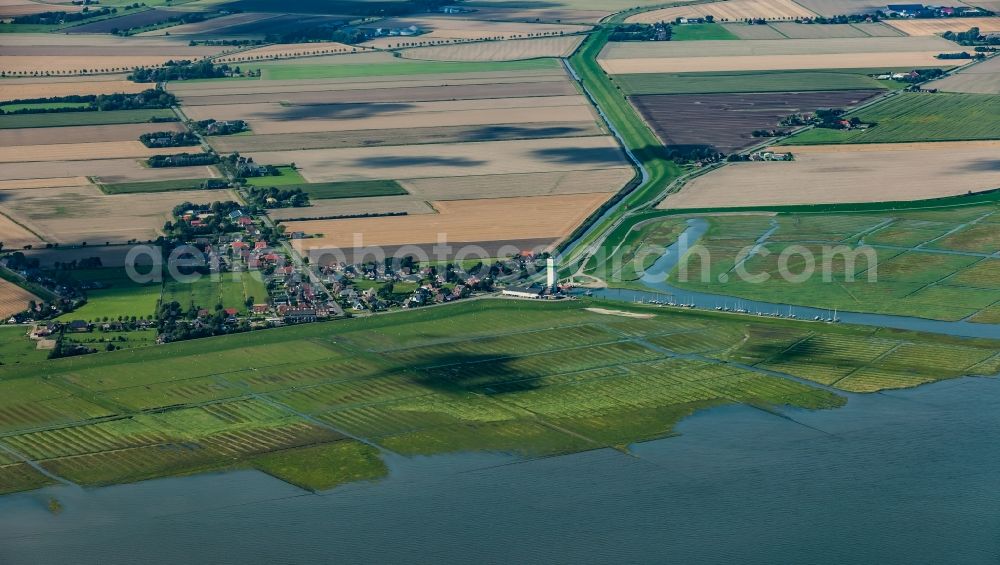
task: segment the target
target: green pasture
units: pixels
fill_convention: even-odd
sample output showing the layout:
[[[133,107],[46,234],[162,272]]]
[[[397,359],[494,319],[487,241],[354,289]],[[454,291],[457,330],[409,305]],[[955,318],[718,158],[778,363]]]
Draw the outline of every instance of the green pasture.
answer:
[[[126,194],[188,190],[200,190],[209,179],[203,178],[198,179],[181,179],[157,181],[132,182],[122,183],[100,184],[97,186],[106,194]]]
[[[138,109],[136,110],[125,110],[31,114],[0,115],[0,129],[77,126],[140,123],[148,122],[155,118],[171,118],[176,116],[170,109]]]
[[[161,284],[157,282],[138,284],[130,279],[124,269],[112,268],[82,269],[69,272],[70,277],[79,282],[97,282],[105,287],[86,290],[87,303],[74,311],[60,316],[59,320],[66,321],[79,319],[91,322],[135,317],[146,318],[154,315],[161,292]]]
[[[51,110],[58,109],[85,108],[91,105],[87,102],[53,102],[49,103],[34,103],[12,104],[6,104],[0,105],[0,111],[7,112],[15,112],[27,110]]]
[[[840,130],[813,128],[785,140],[783,144],[800,145],[841,143],[880,143],[1000,139],[1000,95],[943,93],[900,93],[885,100],[849,114],[875,126],[867,129],[853,130]]]
[[[708,40],[738,40],[739,38],[724,27],[715,23],[705,23],[701,24],[689,24],[673,25],[671,28],[671,41]]]

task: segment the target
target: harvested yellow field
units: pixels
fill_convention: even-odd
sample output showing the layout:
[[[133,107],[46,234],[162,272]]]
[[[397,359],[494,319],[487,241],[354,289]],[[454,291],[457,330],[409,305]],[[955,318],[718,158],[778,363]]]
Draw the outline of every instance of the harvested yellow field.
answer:
[[[700,41],[658,42],[632,42],[610,43],[601,52],[599,59],[678,58],[734,56],[769,56],[827,54],[866,54],[880,52],[944,52],[956,50],[956,44],[940,37],[912,37],[892,36],[888,37],[832,37],[816,39],[764,39],[749,41],[712,40]]]
[[[780,147],[781,152],[791,150],[795,157],[793,162],[751,162],[731,163],[717,170],[696,178],[658,206],[667,209],[871,202],[916,200],[961,194],[1000,187],[1000,173],[995,167],[1000,141],[932,143],[838,145],[834,146]]]
[[[268,211],[268,215],[276,221],[307,217],[326,217],[389,214],[431,214],[436,213],[428,201],[407,195],[399,196],[370,197],[314,200],[309,208],[281,208]]]
[[[384,48],[411,47],[454,42],[521,39],[563,35],[583,32],[590,30],[591,26],[538,23],[476,20],[452,18],[398,18],[379,22],[381,27],[403,27],[416,26],[427,33],[411,36],[380,37],[362,44],[369,47]]]
[[[281,164],[294,162],[301,170],[302,175],[312,182],[389,179],[410,179],[436,177],[458,177],[575,170],[625,167],[627,163],[617,143],[611,136],[598,136],[469,143],[451,143],[399,146],[246,153],[258,163]]]
[[[395,76],[334,79],[308,79],[249,81],[172,82],[167,85],[168,90],[183,98],[193,96],[201,97],[290,92],[313,92],[351,90],[387,89],[465,85],[567,81],[566,72],[559,68],[547,69],[414,75],[403,77]]]
[[[7,81],[0,83],[0,101],[54,97],[74,95],[94,95],[120,93],[137,93],[149,88],[151,85],[124,80],[102,81],[70,82],[63,79],[50,80],[36,78],[37,82],[13,83]]]
[[[582,221],[608,198],[608,194],[569,195],[432,202],[438,213],[408,216],[290,222],[284,223],[289,231],[302,231],[308,234],[323,234],[318,238],[294,240],[293,244],[300,252],[315,249],[349,249],[362,246],[388,246],[439,242],[475,242],[538,239],[559,239],[571,233]]]
[[[609,74],[733,71],[850,68],[909,67],[954,67],[935,57],[940,51],[931,52],[883,52],[840,54],[707,57],[650,59],[650,58],[600,60],[601,67]]]
[[[207,202],[235,199],[229,190],[207,190],[115,195],[105,195],[95,186],[76,186],[72,187],[40,188],[21,192],[14,191],[0,205],[3,212],[52,243],[71,244],[86,242],[91,245],[102,245],[106,242],[123,243],[134,238],[143,241],[155,238],[169,218],[172,208],[180,202],[189,201]]]
[[[42,302],[38,297],[16,285],[3,279],[0,279],[0,322],[4,322],[9,317],[27,309],[29,301]]]
[[[67,161],[113,159],[148,157],[159,154],[173,154],[184,150],[173,147],[161,148],[148,148],[139,141],[114,141],[108,142],[57,144],[0,147],[0,163],[16,163],[46,161]],[[198,152],[197,148],[187,148],[188,150]]]
[[[8,250],[17,249],[21,249],[27,246],[36,246],[43,243],[37,236],[14,221],[6,215],[6,212],[0,204],[0,242],[4,242],[4,249]]]
[[[653,23],[663,21],[671,22],[677,18],[700,18],[712,15],[717,21],[741,21],[747,19],[756,19],[777,20],[815,17],[815,13],[790,0],[729,0],[724,1],[684,6],[678,6],[636,14],[625,20],[630,23]]]
[[[0,190],[14,190],[38,188],[67,187],[70,186],[86,186],[91,184],[89,180],[85,177],[57,177],[55,178],[33,179],[11,180],[0,180]]]
[[[548,57],[564,57],[570,55],[577,47],[583,39],[583,35],[507,41],[501,42],[482,42],[454,45],[426,47],[402,50],[402,57],[410,59],[445,61],[504,61]]]
[[[948,31],[957,32],[964,32],[974,27],[979,28],[981,33],[986,34],[1000,32],[1000,17],[982,17],[978,18],[956,18],[888,20],[885,23],[911,36],[929,36],[942,34]]]
[[[108,35],[19,33],[3,35],[4,56],[0,58],[0,70],[9,75],[29,75],[49,73],[60,74],[84,73],[95,74],[104,74],[127,71],[136,66],[157,66],[168,60],[188,59],[195,60],[222,52],[226,47],[204,46],[190,46],[185,42],[168,38],[127,38]]]
[[[98,177],[105,183],[218,177],[214,167],[206,166],[149,168],[141,165],[139,159],[90,159],[92,160],[15,162],[0,163],[0,179],[9,180],[32,179],[48,179],[62,177]]]
[[[581,95],[492,99],[372,104],[361,107],[357,105],[283,105],[279,103],[191,106],[184,109],[190,119],[245,119],[257,135],[272,134],[474,125],[525,123],[592,121],[597,118]]]
[[[215,58],[215,62],[226,63],[233,63],[271,59],[280,59],[326,55],[355,53],[368,50],[366,47],[349,45],[336,42],[313,42],[301,44],[279,44],[265,46]]]
[[[635,172],[629,167],[610,168],[519,174],[450,177],[402,180],[401,184],[413,197],[429,200],[448,200],[574,194],[618,191],[632,178]]]

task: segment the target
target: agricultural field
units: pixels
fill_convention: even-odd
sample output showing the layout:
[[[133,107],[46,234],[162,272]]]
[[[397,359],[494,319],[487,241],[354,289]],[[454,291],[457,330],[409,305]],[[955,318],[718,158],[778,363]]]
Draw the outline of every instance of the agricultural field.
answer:
[[[27,328],[15,326],[14,327],[4,326],[0,328],[0,357],[4,364],[14,364],[44,361],[47,357],[48,351],[37,347],[37,343],[29,338]],[[0,280],[0,286],[4,281]]]
[[[33,300],[41,302],[41,299],[11,282],[0,277],[0,320],[6,321],[7,318],[26,309],[29,301]]]
[[[614,80],[626,95],[662,94],[743,93],[829,91],[838,90],[876,90],[899,89],[905,87],[905,83],[889,80],[877,80],[869,75],[879,73],[881,69],[825,69],[821,70],[750,71],[734,71],[703,73],[644,73],[615,75]]]
[[[748,19],[782,20],[798,18],[810,18],[816,15],[801,5],[790,0],[730,0],[725,2],[711,2],[677,6],[644,12],[626,18],[627,23],[654,23],[662,21],[672,21],[678,18],[703,18],[711,15],[718,22],[742,21]]]
[[[236,30],[239,34],[239,28],[254,24],[262,24],[267,21],[278,18],[277,14],[271,13],[248,12],[244,13],[236,13],[201,21],[142,32],[138,37],[162,36],[166,35],[175,36],[198,36],[202,35],[221,36],[234,35],[229,31]]]
[[[127,38],[108,35],[97,37],[84,33],[63,35],[18,33],[3,35],[4,57],[0,64],[0,71],[9,76],[25,76],[41,74],[58,75],[124,73],[137,66],[156,66],[172,59],[198,59],[223,52],[225,47],[190,46],[185,42],[163,38]],[[120,18],[91,23],[85,26],[120,27],[116,23]],[[78,31],[84,27],[80,26],[71,29]],[[148,12],[135,15],[140,16]]]
[[[60,127],[99,125],[147,123],[155,119],[168,119],[175,116],[170,109],[138,109],[130,110],[96,111],[41,114],[16,114],[0,116],[0,130],[9,129]]]
[[[585,218],[609,197],[606,193],[500,198],[481,198],[469,200],[435,201],[432,206],[435,213],[410,215],[399,217],[380,217],[351,219],[283,222],[288,231],[299,231],[320,236],[293,241],[297,250],[321,252],[330,249],[351,249],[360,236],[364,245],[391,246],[433,244],[443,236],[450,243],[500,242],[515,245],[520,241],[533,241],[538,243],[549,244],[569,234]],[[505,218],[502,222],[487,221],[483,218]]]
[[[421,60],[444,61],[505,61],[552,57],[565,57],[572,53],[579,45],[583,38],[582,34],[567,36],[530,39],[521,39],[501,42],[493,41],[404,49],[400,52],[403,58]]]
[[[184,201],[232,200],[232,194],[225,190],[176,191],[152,193],[105,194],[97,186],[89,185],[2,191],[6,197],[0,203],[0,212],[36,234],[29,239],[37,244],[39,238],[50,243],[103,245],[107,243],[125,243],[131,240],[145,241],[155,239],[168,219],[173,206]],[[16,238],[7,239],[7,247],[14,247]]]
[[[680,25],[672,27],[671,41],[691,41],[714,40],[735,40],[740,38],[729,31],[727,27],[721,24],[709,23],[702,24],[690,24]]]
[[[905,142],[997,139],[1000,134],[1000,98],[991,95],[940,93],[936,94],[918,93],[900,93],[892,97],[852,113],[848,117],[856,116],[864,122],[877,124],[873,127],[846,131],[814,128],[793,136],[784,142],[790,145],[845,143],[894,143]]]
[[[982,34],[988,34],[1000,32],[1000,17],[981,17],[979,18],[956,18],[908,20],[887,20],[887,24],[910,36],[928,36],[939,35],[949,31],[958,33],[967,31],[972,28],[978,28]]]
[[[874,0],[797,0],[797,3],[819,15],[830,17],[842,15],[873,13],[877,10],[884,10],[885,4],[880,4]]]
[[[521,39],[572,34],[589,31],[592,27],[577,25],[474,20],[442,17],[408,17],[388,19],[378,22],[377,27],[405,27],[416,26],[427,33],[406,37],[381,37],[363,43],[364,46],[384,49],[389,48],[416,47],[470,41],[489,41]]]
[[[790,162],[747,162],[731,163],[691,180],[679,191],[667,197],[659,206],[664,209],[714,208],[918,200],[965,194],[1000,188],[1000,175],[992,165],[1000,148],[1000,141],[976,142],[957,142],[860,145],[824,145],[771,148],[792,151],[795,160]],[[878,178],[876,190],[870,182]]]
[[[267,296],[267,290],[258,272],[241,272],[239,273],[224,273],[200,277],[194,281],[186,281],[168,280],[164,283],[162,299],[163,303],[178,302],[184,310],[205,309],[213,313],[218,306],[235,309],[245,315],[247,311],[246,301],[251,298],[256,302],[262,302]]]
[[[792,92],[764,94],[645,95],[631,96],[630,101],[667,147],[711,146],[726,154],[760,143],[762,139],[751,136],[754,130],[779,128],[780,121],[792,114],[811,113],[818,108],[846,108],[855,106],[876,95],[879,91],[867,90],[839,90],[798,93]]]
[[[599,62],[606,72],[613,74],[650,73],[828,69],[919,67],[942,67],[955,66],[936,58],[937,53],[954,52],[959,46],[939,37],[849,37],[818,39],[781,39],[767,40],[634,43],[609,43],[599,57]]]
[[[994,57],[963,69],[944,78],[927,83],[926,88],[935,88],[944,92],[991,94],[1000,95],[1000,57]]]
[[[483,300],[449,307],[328,324],[315,324],[54,361],[0,367],[0,425],[5,431],[4,443],[58,476],[83,485],[101,485],[219,469],[256,468],[308,490],[324,490],[351,480],[379,479],[387,473],[380,461],[387,454],[415,455],[488,450],[533,457],[630,444],[671,435],[675,423],[696,411],[723,404],[830,409],[845,404],[845,391],[877,391],[995,370],[995,344],[984,340],[959,340],[918,334],[690,312],[676,312],[590,301],[553,303]],[[38,479],[7,474],[5,491],[37,488]],[[831,384],[826,389],[793,380],[790,376]],[[672,354],[698,352],[698,359],[671,358]],[[366,440],[370,447],[345,439],[345,433]],[[845,349],[856,353],[845,361]]]
[[[0,239],[4,244],[4,248],[8,250],[13,249],[18,249],[35,246],[43,243],[41,237],[7,215],[7,211],[0,207]]]
[[[122,93],[139,93],[146,89],[148,85],[125,80],[108,80],[102,76],[103,80],[77,80],[69,81],[64,78],[42,78],[20,79],[10,78],[3,80],[0,84],[0,101],[78,95],[92,95]]]
[[[279,59],[337,54],[344,54],[361,52],[367,49],[362,46],[355,46],[334,42],[313,42],[301,44],[277,44],[245,50],[229,55],[213,58],[214,62],[234,64],[265,59]]]
[[[165,123],[144,123],[99,125],[83,127],[70,126],[60,127],[30,128],[0,129],[0,147],[6,148],[21,146],[30,146],[101,143],[114,142],[135,142],[144,133],[161,131],[178,132],[187,131],[180,122],[167,122]]]
[[[866,37],[898,37],[906,35],[892,27],[879,23],[839,24],[808,24],[793,22],[773,22],[767,25],[740,23],[721,24],[728,32],[744,40],[805,39],[820,39]]]
[[[1000,248],[996,235],[998,205],[986,197],[984,204],[908,210],[904,207],[881,211],[838,211],[794,212],[760,215],[725,215],[707,216],[711,228],[696,247],[708,253],[693,252],[687,260],[689,280],[676,280],[677,274],[671,275],[672,285],[754,300],[809,305],[814,307],[921,317],[933,319],[989,322],[987,315],[1000,296],[995,277],[1000,261],[994,255]],[[778,273],[779,258],[785,250],[798,245],[819,254],[822,246],[870,246],[877,258],[876,264],[863,252],[854,263],[854,280],[847,278],[847,262],[843,256],[831,261],[830,282],[824,282],[821,269],[803,283],[784,280]],[[732,274],[741,251],[752,247],[759,239],[762,247],[742,264],[747,273],[769,275],[766,283],[746,281]],[[799,273],[804,265],[800,256],[788,262],[790,272]],[[729,274],[727,282],[718,281],[722,274]]]

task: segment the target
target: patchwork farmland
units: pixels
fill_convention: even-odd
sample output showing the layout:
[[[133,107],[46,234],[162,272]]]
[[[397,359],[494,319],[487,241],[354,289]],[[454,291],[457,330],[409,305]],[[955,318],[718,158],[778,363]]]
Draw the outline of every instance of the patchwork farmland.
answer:
[[[865,90],[840,90],[828,92],[756,94],[670,95],[642,95],[629,97],[632,103],[668,148],[673,147],[687,148],[700,146],[713,147],[726,154],[759,143],[760,139],[752,136],[752,131],[778,128],[781,120],[793,114],[812,113],[818,108],[845,107],[855,106],[876,95],[879,91]]]

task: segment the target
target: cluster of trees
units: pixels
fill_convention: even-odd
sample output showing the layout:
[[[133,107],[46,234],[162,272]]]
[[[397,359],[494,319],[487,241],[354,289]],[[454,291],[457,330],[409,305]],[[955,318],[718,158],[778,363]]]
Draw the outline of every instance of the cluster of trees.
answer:
[[[198,121],[194,123],[195,129],[204,135],[211,135],[215,136],[226,135],[231,135],[245,131],[249,129],[248,123],[243,120],[228,120],[223,122],[219,122],[214,119],[207,119]]]
[[[851,129],[863,125],[874,125],[872,124],[866,124],[857,117],[853,117],[845,120],[843,116],[845,110],[837,108],[819,109],[815,112],[812,123],[818,128],[837,129]]]
[[[90,10],[89,7],[85,7],[79,12],[51,11],[12,17],[11,23],[18,24],[49,25],[57,25],[82,21],[87,19],[101,16],[105,16],[117,13],[117,8],[103,8],[96,10]]]
[[[267,41],[258,39],[226,39],[218,40],[211,39],[207,40],[190,40],[189,46],[196,46],[200,45],[209,46],[225,46],[244,47],[264,45],[268,43]]]
[[[159,339],[165,342],[178,341],[246,331],[250,329],[249,323],[245,319],[234,323],[230,323],[226,314],[223,310],[222,304],[217,304],[213,313],[208,317],[200,320],[196,323],[199,307],[194,305],[186,310],[176,301],[160,304],[156,314]]]
[[[232,201],[216,201],[209,204],[196,204],[189,202],[185,202],[174,207],[172,211],[173,217],[177,220],[166,222],[163,230],[168,237],[184,242],[189,241],[197,237],[232,232],[240,228],[229,218],[229,214],[242,208],[239,203]],[[202,216],[200,220],[201,226],[192,226],[192,219],[184,220],[184,216],[190,212]]]
[[[705,162],[714,162],[726,158],[724,154],[720,152],[712,145],[677,145],[667,147],[665,154],[666,158],[682,164],[688,162],[698,161]]]
[[[943,69],[935,68],[929,69],[920,69],[912,71],[912,73],[907,75],[903,78],[901,80],[908,83],[915,84],[935,79],[945,75],[945,71]]]
[[[948,31],[943,34],[944,38],[955,42],[965,46],[986,45],[1000,45],[1000,36],[993,34],[987,36],[982,34],[980,28],[974,27],[964,32],[954,32]]]
[[[265,42],[286,44],[297,43],[305,43],[319,41],[330,41],[351,44],[360,43],[369,39],[368,34],[361,30],[357,29],[333,28],[326,24],[304,26],[276,33],[268,34],[265,38]]]
[[[310,205],[309,195],[300,188],[284,189],[279,189],[275,187],[261,188],[251,186],[248,191],[248,195],[250,200],[253,205],[268,209],[292,207],[305,207]]]
[[[215,65],[208,59],[195,62],[189,60],[167,61],[162,67],[154,68],[140,67],[127,77],[134,82],[142,83],[155,82],[163,82],[171,80],[201,79],[210,78],[219,78],[232,75],[233,71],[227,64]]]
[[[153,132],[141,134],[138,139],[146,146],[151,148],[162,147],[171,147],[192,146],[199,145],[200,141],[195,133],[184,131],[185,132],[164,131],[160,132]]]
[[[985,58],[985,53],[976,53],[975,55],[962,51],[964,52],[948,53],[940,53],[936,55],[936,59],[949,60],[969,60],[974,58],[979,59]]]
[[[55,97],[13,100],[7,103],[12,105],[57,104],[65,103],[70,104],[86,104],[85,106],[27,107],[6,111],[0,110],[0,114],[27,114],[122,110],[135,109],[157,109],[168,108],[176,102],[175,95],[159,89],[148,89],[142,92],[131,94],[120,93],[103,95],[74,95]]]
[[[788,132],[783,130],[771,129],[760,129],[752,131],[752,136],[756,138],[765,137],[778,137],[783,136],[788,134]]]
[[[147,163],[150,167],[157,168],[172,167],[193,166],[210,165],[218,163],[219,159],[217,155],[213,153],[181,153],[172,155],[155,155],[148,158]]]
[[[609,38],[610,41],[669,41],[672,35],[672,31],[671,26],[663,22],[659,22],[654,24],[641,24],[637,23],[629,24],[620,24],[615,26]]]
[[[886,18],[886,14],[880,10],[873,13],[869,13],[845,15],[839,15],[830,17],[818,16],[814,18],[801,20],[801,23],[834,24],[841,24],[860,23],[869,21],[873,22],[877,22]]]

